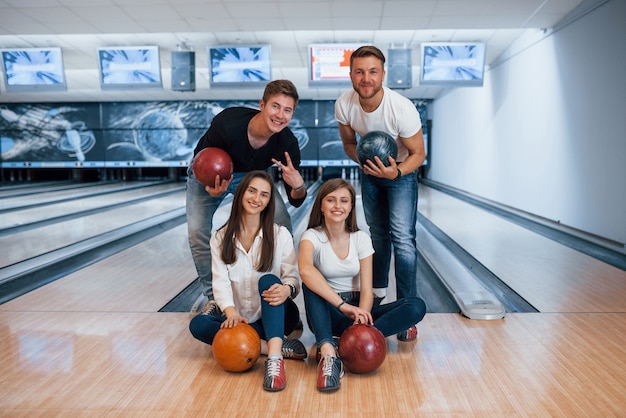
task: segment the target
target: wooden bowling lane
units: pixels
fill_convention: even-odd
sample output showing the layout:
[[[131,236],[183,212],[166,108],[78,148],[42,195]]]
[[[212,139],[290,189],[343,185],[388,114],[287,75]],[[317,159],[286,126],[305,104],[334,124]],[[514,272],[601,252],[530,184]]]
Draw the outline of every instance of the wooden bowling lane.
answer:
[[[626,312],[626,272],[519,226],[496,215],[431,188],[421,186],[419,193],[419,211],[487,268],[541,312]]]
[[[0,231],[7,228],[26,225],[30,223],[40,222],[58,217],[71,215],[72,214],[102,208],[108,206],[120,205],[133,200],[137,200],[172,191],[184,189],[184,183],[172,183],[163,183],[156,186],[130,190],[122,189],[116,192],[90,196],[73,200],[46,204],[44,208],[40,206],[17,210],[3,213],[0,219]],[[79,189],[75,193],[80,194]]]
[[[38,193],[32,193],[22,194],[15,196],[8,195],[4,196],[0,200],[0,211],[14,210],[56,202],[77,200],[77,199],[95,195],[120,191],[125,189],[130,190],[153,186],[158,183],[147,181],[138,181],[136,182],[109,182],[87,183],[82,184],[71,187],[53,188],[49,189],[45,188]]]
[[[235,417],[278,416],[404,417],[427,416],[547,416],[552,417],[623,416],[626,409],[626,344],[626,314],[622,312],[538,313],[510,314],[500,321],[474,321],[457,314],[428,314],[418,326],[419,337],[416,343],[400,343],[393,337],[387,338],[388,350],[385,362],[375,373],[360,375],[347,372],[337,393],[323,394],[315,389],[317,373],[314,338],[306,324],[301,340],[310,352],[307,361],[286,360],[287,388],[278,394],[262,390],[263,356],[248,373],[224,373],[213,359],[210,347],[193,339],[188,330],[189,314],[157,311],[196,278],[188,247],[186,225],[179,226],[0,306],[0,415],[9,417],[156,416],[230,416]],[[422,192],[420,207],[448,211],[448,216],[463,216],[453,211],[455,205]],[[302,308],[302,294],[295,301]],[[489,216],[473,222],[489,222]],[[469,211],[464,205],[455,209]],[[520,257],[510,258],[524,263]]]
[[[185,207],[185,192],[182,190],[177,193],[127,206],[117,208],[86,216],[82,216],[34,229],[6,236],[0,236],[0,246],[4,249],[0,254],[0,267],[4,267],[75,243],[151,217],[172,210]]]
[[[77,187],[83,187],[84,183],[78,183],[71,180],[62,180],[56,181],[21,182],[14,183],[8,182],[4,182],[0,183],[0,199],[7,197],[13,197],[26,194],[39,193],[56,189],[67,189]]]
[[[500,321],[473,321],[455,314],[428,314],[420,326],[419,340],[415,343],[399,343],[393,338],[388,338],[388,352],[384,364],[374,373],[359,375],[347,372],[342,379],[342,387],[335,393],[319,393],[315,387],[317,372],[313,346],[307,330],[302,339],[311,354],[306,361],[286,360],[287,388],[278,394],[261,390],[264,356],[247,373],[231,373],[221,370],[212,357],[211,348],[193,339],[188,332],[188,316],[184,313],[105,312],[99,310],[42,312],[22,303],[20,310],[0,311],[0,374],[0,408],[3,416],[79,417],[84,416],[210,416],[369,417],[462,416],[552,417],[623,416],[626,367],[625,356],[626,321],[623,314],[513,314]]]
[[[0,310],[21,310],[27,305],[27,310],[46,311],[156,312],[197,277],[188,246],[186,223],[107,258],[68,275],[56,281],[13,300],[0,305]]]
[[[419,342],[405,344],[388,337],[388,356],[378,372],[366,375],[345,374],[341,390],[335,394],[320,394],[315,388],[316,373],[314,338],[306,326],[301,339],[311,354],[306,361],[287,361],[288,387],[279,395],[262,391],[263,357],[247,374],[224,373],[212,358],[211,349],[189,336],[187,313],[157,313],[158,309],[195,277],[187,246],[185,226],[181,226],[12,301],[0,305],[0,371],[4,384],[0,386],[0,409],[9,416],[144,416],[195,416],[199,415],[258,416],[407,416],[619,416],[625,409],[626,369],[626,347],[621,343],[626,337],[625,314],[511,314],[499,321],[472,321],[455,314],[428,314],[419,327]],[[301,307],[302,295],[296,300]]]

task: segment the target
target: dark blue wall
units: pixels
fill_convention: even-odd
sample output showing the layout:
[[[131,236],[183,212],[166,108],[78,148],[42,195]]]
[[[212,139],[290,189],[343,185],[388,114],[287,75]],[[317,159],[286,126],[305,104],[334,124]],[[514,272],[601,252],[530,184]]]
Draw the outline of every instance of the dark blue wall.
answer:
[[[60,104],[7,104],[0,106],[1,165],[5,168],[42,168],[59,167],[63,168],[138,167],[181,167],[187,165],[197,142],[207,129],[215,115],[225,108],[235,106],[258,107],[258,101],[181,101],[177,102],[68,103]],[[303,166],[353,165],[344,154],[334,115],[334,101],[321,101],[301,100],[296,109],[290,127],[298,139],[301,149]],[[426,102],[415,101],[416,106],[422,115],[422,120],[426,120]]]

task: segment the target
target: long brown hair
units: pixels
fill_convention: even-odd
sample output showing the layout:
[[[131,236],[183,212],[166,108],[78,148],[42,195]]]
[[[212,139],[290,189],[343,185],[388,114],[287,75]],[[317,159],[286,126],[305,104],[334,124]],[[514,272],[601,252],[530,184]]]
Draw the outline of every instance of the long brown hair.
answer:
[[[235,242],[238,238],[241,231],[241,224],[244,213],[243,208],[243,197],[252,179],[259,178],[268,182],[271,190],[270,199],[265,209],[260,213],[261,221],[261,229],[263,233],[261,252],[260,257],[255,267],[259,272],[269,271],[273,263],[275,238],[274,231],[274,222],[275,200],[274,183],[271,175],[264,171],[258,170],[247,173],[241,180],[235,192],[229,220],[221,229],[225,229],[221,247],[221,255],[222,261],[226,264],[232,264],[236,262],[237,256]]]
[[[356,192],[352,185],[346,181],[340,178],[336,178],[327,181],[321,185],[319,189],[312,207],[309,219],[308,228],[319,228],[326,229],[325,220],[321,210],[322,202],[327,195],[341,188],[345,188],[349,191],[351,198],[351,210],[345,222],[345,228],[347,232],[355,232],[359,230],[356,219]]]

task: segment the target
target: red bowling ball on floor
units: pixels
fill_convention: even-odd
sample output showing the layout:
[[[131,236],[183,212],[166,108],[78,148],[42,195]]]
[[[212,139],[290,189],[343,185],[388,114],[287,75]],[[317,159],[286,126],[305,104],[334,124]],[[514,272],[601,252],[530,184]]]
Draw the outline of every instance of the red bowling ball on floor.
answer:
[[[338,347],[339,351],[339,355],[345,366],[350,372],[357,373],[367,373],[372,372],[379,368],[385,360],[387,351],[387,347],[385,338],[381,332],[373,326],[362,324],[354,324],[344,331],[340,337]]]

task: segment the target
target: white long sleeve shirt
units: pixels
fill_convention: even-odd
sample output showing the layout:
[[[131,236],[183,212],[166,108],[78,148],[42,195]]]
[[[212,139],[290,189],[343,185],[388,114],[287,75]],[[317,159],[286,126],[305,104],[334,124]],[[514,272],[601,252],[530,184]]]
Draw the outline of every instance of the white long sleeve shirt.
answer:
[[[258,281],[263,274],[271,273],[279,277],[283,284],[293,284],[299,292],[300,288],[300,282],[297,270],[297,259],[293,243],[293,238],[289,232],[284,226],[274,225],[275,237],[275,254],[271,270],[264,272],[256,271],[255,266],[260,255],[263,233],[259,231],[249,251],[246,251],[239,241],[236,242],[237,260],[232,264],[225,264],[221,258],[221,243],[223,239],[225,229],[219,230],[211,236],[210,244],[212,259],[212,281],[215,300],[219,307],[223,310],[230,306],[234,306],[240,316],[247,318],[251,323],[261,319],[261,298],[258,291]]]

